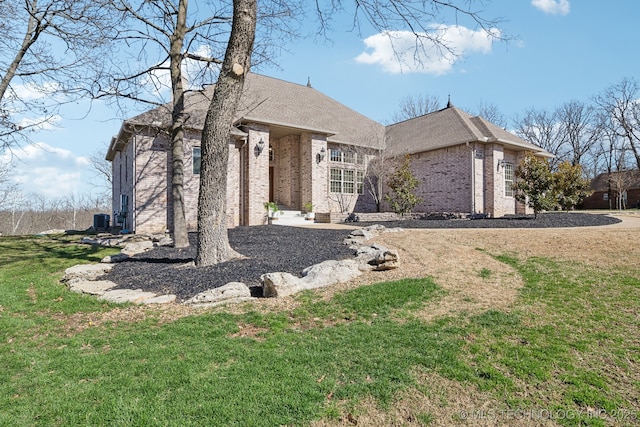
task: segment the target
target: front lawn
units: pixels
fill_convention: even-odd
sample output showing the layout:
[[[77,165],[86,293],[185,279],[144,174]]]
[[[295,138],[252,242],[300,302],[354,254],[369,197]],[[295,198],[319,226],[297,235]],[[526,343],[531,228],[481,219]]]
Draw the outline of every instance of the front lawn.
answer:
[[[634,259],[624,268],[497,253],[492,255],[518,272],[525,284],[512,307],[473,313],[461,313],[428,321],[415,314],[437,304],[447,293],[429,277],[374,284],[338,293],[328,300],[311,291],[299,295],[290,310],[210,310],[184,316],[178,308],[121,307],[98,302],[95,298],[70,293],[58,282],[64,269],[77,263],[94,262],[115,251],[72,244],[69,237],[0,238],[0,366],[0,425],[15,426],[156,426],[398,425],[498,424],[631,425],[638,423],[640,387],[640,264]],[[484,267],[482,275],[490,278],[492,271]]]

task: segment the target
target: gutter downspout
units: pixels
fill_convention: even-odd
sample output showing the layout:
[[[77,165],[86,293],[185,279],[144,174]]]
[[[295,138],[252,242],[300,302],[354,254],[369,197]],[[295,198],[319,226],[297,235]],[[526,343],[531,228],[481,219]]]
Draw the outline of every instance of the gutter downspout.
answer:
[[[469,148],[471,148],[471,213],[472,215],[476,213],[475,198],[475,159],[476,153],[475,144],[471,147],[469,140],[464,144]]]

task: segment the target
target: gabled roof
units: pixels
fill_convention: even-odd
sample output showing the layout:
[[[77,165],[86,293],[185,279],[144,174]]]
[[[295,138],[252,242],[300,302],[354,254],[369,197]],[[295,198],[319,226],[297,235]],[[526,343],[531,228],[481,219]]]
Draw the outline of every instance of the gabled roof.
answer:
[[[290,129],[292,133],[306,131],[327,135],[330,142],[345,143],[361,146],[381,148],[384,141],[384,125],[366,117],[307,85],[301,85],[253,73],[249,73],[246,77],[234,125],[238,127],[249,123],[260,123],[278,126],[282,129]],[[206,115],[215,86],[211,85],[198,92],[189,92],[185,98],[185,110],[189,116],[186,122],[188,128],[199,130],[203,128]],[[164,105],[129,119],[125,123],[131,125],[142,125],[168,129],[171,120],[170,105]]]
[[[537,145],[532,144],[478,116],[472,116],[457,108],[449,105],[444,109],[388,126],[386,135],[387,147],[394,154],[413,154],[472,142],[487,143],[498,142],[509,148],[519,150],[532,150],[538,155],[553,157]]]

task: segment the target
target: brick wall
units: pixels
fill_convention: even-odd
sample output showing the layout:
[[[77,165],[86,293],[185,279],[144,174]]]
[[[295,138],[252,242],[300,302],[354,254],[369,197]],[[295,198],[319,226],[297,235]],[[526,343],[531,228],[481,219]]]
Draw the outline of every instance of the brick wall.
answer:
[[[423,198],[424,202],[413,209],[417,212],[471,212],[471,153],[470,148],[464,145],[415,154],[411,160],[411,168],[415,177],[420,180],[421,184],[416,192],[418,196]]]
[[[244,192],[243,197],[243,219],[244,225],[257,225],[264,224],[265,220],[265,214],[264,203],[268,201],[269,197],[269,161],[268,146],[270,142],[268,127],[256,124],[252,124],[247,126],[245,130],[249,132],[247,143],[243,148],[242,158],[243,166],[242,170],[243,176],[243,187]],[[266,146],[263,152],[258,155],[254,149],[260,140],[264,141]]]
[[[274,201],[287,207],[298,210],[302,208],[300,200],[301,195],[300,154],[300,139],[299,135],[289,135],[272,142],[274,157],[273,166],[274,180]]]
[[[156,135],[151,133],[141,133],[135,136],[134,146],[135,154],[135,167],[134,171],[135,189],[135,209],[133,213],[135,221],[135,232],[141,233],[164,232],[169,226],[167,205],[170,189],[168,185],[167,174],[169,169],[168,156],[169,141],[166,135],[160,134]],[[134,207],[132,198],[129,204]]]

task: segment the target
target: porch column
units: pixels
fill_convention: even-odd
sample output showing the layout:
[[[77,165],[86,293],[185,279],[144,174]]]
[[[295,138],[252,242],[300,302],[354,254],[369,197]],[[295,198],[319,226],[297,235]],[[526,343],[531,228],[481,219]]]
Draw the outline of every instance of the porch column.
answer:
[[[244,213],[243,217],[246,225],[259,225],[265,223],[265,214],[264,203],[268,201],[269,195],[269,130],[267,126],[252,125],[248,127],[247,145],[244,148],[244,179],[242,191]],[[261,146],[263,147],[261,152],[259,151]]]
[[[313,203],[313,209],[317,212],[329,212],[328,195],[328,163],[329,155],[327,144],[326,136],[308,133],[302,133],[300,137],[301,148],[300,149],[301,193],[301,203],[304,204],[309,202]],[[321,151],[324,150],[324,158],[320,160]]]

